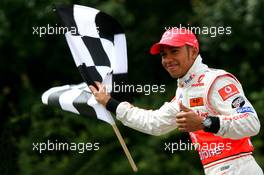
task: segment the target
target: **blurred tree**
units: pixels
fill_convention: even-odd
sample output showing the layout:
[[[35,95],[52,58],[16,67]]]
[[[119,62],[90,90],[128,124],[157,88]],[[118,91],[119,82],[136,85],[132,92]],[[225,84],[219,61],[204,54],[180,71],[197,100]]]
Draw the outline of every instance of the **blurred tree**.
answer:
[[[218,27],[223,26],[224,28],[231,27],[231,34],[227,35],[218,35],[215,37],[210,37],[207,35],[199,35],[200,38],[202,55],[205,55],[205,61],[212,65],[219,65],[219,68],[223,68],[235,74],[241,81],[246,92],[249,92],[253,90],[261,90],[264,84],[258,77],[264,76],[264,66],[259,59],[263,57],[262,51],[264,38],[262,34],[264,28],[264,24],[262,20],[264,16],[263,9],[264,1],[250,0],[242,1],[244,0],[229,1],[227,2],[223,0],[217,1],[211,1],[193,0],[193,7],[195,14],[193,21],[201,27],[205,26],[210,27]]]

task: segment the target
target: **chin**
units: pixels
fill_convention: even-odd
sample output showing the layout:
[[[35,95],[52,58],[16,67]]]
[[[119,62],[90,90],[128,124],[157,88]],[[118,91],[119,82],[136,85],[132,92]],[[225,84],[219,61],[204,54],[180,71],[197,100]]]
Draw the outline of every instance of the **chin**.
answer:
[[[173,73],[168,73],[170,74],[172,78],[179,78],[180,76],[180,75]]]
[[[181,74],[176,70],[170,70],[166,69],[168,73],[169,73],[172,78],[177,78],[181,77]]]
[[[172,78],[177,78],[177,79],[181,77],[177,75],[173,75],[175,76],[172,76]]]

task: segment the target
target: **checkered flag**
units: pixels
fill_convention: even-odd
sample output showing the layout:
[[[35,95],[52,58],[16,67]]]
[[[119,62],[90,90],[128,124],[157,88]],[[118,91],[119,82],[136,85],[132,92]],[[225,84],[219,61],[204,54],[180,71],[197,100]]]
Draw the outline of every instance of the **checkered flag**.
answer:
[[[85,82],[78,85],[69,85],[52,88],[44,93],[42,97],[43,104],[54,105],[60,107],[61,109],[86,116],[95,116],[95,112],[98,118],[111,124],[115,123],[109,111],[106,110],[102,105],[98,104],[87,85],[95,85],[95,81],[101,82],[105,85],[107,85],[108,91],[111,92],[113,80],[121,78],[118,77],[124,77],[127,73],[127,57],[126,40],[124,32],[119,23],[113,18],[105,13],[93,8],[78,5],[66,6],[57,7],[56,10],[58,14],[61,18],[67,29],[65,36],[73,57],[75,63],[82,77]]]
[[[44,104],[59,106],[63,110],[87,116],[96,116],[91,113],[96,113],[97,118],[109,123],[112,127],[124,151],[133,170],[133,171],[137,171],[137,167],[116,125],[114,120],[109,112],[100,104],[96,100],[87,85],[95,85],[95,81],[98,81],[107,86],[107,90],[111,92],[111,87],[113,83],[113,79],[120,79],[123,75],[127,74],[127,58],[126,39],[123,30],[117,21],[110,16],[96,9],[78,5],[72,5],[74,6],[58,7],[57,11],[59,15],[68,29],[74,29],[74,31],[70,30],[65,34],[67,42],[71,51],[75,63],[82,77],[85,82],[78,85],[68,85],[51,88],[42,95],[42,100]]]

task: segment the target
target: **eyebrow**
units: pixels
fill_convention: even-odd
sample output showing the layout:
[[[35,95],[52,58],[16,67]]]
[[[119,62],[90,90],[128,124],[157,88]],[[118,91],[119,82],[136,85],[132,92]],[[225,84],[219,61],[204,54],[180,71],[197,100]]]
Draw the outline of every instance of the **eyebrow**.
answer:
[[[169,48],[170,50],[175,49],[179,50],[181,48],[179,47],[171,47]]]
[[[179,50],[181,48],[179,47],[170,47],[169,50],[175,50],[173,49]],[[160,48],[160,53],[164,52],[164,48]]]

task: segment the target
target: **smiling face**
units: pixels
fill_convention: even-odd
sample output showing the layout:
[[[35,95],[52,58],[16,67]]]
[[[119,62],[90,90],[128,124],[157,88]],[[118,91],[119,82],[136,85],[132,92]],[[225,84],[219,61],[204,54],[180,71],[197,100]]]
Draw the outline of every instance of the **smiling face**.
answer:
[[[180,78],[184,76],[188,71],[194,62],[198,54],[198,50],[196,48],[189,46],[186,45],[181,47],[174,47],[165,45],[161,45],[160,48],[160,53],[163,67],[166,69],[173,78]]]

